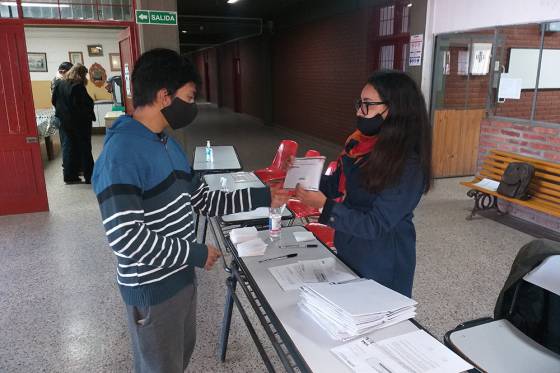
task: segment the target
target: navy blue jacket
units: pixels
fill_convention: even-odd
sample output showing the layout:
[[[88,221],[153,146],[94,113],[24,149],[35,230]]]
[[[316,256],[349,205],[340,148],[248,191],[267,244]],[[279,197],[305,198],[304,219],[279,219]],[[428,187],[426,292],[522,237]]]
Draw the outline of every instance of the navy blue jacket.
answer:
[[[416,235],[413,221],[413,211],[418,204],[425,186],[425,179],[417,157],[409,158],[398,183],[378,193],[369,193],[362,185],[359,167],[350,158],[344,157],[343,163],[346,180],[346,196],[343,202],[337,203],[333,199],[339,196],[338,187],[340,168],[332,176],[322,176],[320,190],[328,197],[319,221],[336,229],[334,242],[340,259],[344,262],[361,277],[372,279],[406,296],[411,297],[416,258]]]

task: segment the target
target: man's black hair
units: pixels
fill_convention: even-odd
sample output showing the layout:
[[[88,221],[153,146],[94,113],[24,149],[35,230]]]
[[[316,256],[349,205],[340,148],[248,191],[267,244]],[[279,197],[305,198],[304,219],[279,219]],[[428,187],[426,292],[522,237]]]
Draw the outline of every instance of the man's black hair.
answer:
[[[70,62],[67,61],[63,62],[59,65],[58,70],[69,71],[73,66],[74,65]]]
[[[176,91],[187,83],[192,82],[199,86],[201,83],[201,78],[192,62],[187,58],[170,49],[158,48],[143,53],[135,63],[132,75],[133,101],[134,108],[149,105],[155,101],[157,93],[160,89],[166,89],[169,95],[174,95]]]

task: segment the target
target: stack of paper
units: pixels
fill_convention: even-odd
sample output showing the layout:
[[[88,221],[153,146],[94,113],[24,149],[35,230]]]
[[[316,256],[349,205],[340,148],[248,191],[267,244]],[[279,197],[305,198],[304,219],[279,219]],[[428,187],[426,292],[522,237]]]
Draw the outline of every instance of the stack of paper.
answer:
[[[363,279],[344,283],[320,283],[303,285],[300,289],[300,299],[298,303],[306,313],[326,331],[333,339],[342,341],[357,337],[364,334],[414,317],[417,302],[379,284],[372,280]]]
[[[237,244],[236,247],[239,257],[256,256],[264,255],[265,251],[266,251],[267,245],[261,238],[254,239]]]
[[[343,272],[336,269],[335,258],[331,257],[321,259],[300,261],[291,264],[273,267],[268,269],[284,291],[297,290],[306,283],[327,282],[340,282],[352,280],[358,277],[348,272]]]
[[[299,242],[311,241],[316,239],[312,232],[306,231],[302,231],[300,232],[294,232],[293,234],[296,241]]]
[[[254,227],[247,227],[241,228],[232,229],[229,234],[230,240],[235,246],[240,257],[253,256],[257,256],[262,255],[266,252],[267,245],[262,239],[258,238],[258,230]]]
[[[246,227],[244,228],[240,228],[232,229],[229,234],[230,239],[233,244],[237,244],[251,240],[256,239],[258,236],[258,232],[256,228],[254,227]]]

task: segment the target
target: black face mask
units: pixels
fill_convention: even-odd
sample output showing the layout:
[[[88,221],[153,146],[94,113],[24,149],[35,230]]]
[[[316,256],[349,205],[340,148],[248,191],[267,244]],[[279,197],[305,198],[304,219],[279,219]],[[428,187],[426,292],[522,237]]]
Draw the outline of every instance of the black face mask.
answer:
[[[188,103],[181,99],[177,97],[175,97],[170,105],[162,109],[161,108],[161,112],[170,125],[172,129],[176,130],[185,127],[191,123],[195,118],[197,114],[197,107],[195,103]]]
[[[357,117],[357,127],[363,135],[368,136],[372,136],[376,135],[380,132],[384,119],[381,114],[377,114],[371,118]]]

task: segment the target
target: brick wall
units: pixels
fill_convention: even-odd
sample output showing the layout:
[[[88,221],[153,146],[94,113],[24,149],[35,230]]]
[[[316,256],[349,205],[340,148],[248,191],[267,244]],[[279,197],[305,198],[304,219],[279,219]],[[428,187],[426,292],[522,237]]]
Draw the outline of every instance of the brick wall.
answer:
[[[478,162],[479,168],[485,156],[493,149],[497,149],[507,151],[560,163],[560,126],[556,128],[529,125],[489,119],[481,121],[481,127]],[[513,215],[560,232],[560,219],[522,207],[500,202],[503,209],[507,208],[509,212]]]
[[[445,87],[444,108],[464,108],[466,100],[469,108],[485,108],[488,92],[489,76],[461,75],[457,74],[458,55],[460,50],[467,50],[467,47],[450,47],[451,66],[450,74],[445,77]],[[522,25],[513,27],[503,27],[499,33],[504,40],[504,47],[498,50],[497,59],[507,68],[507,61],[509,61],[509,52],[511,48],[540,48],[540,25]],[[535,120],[560,123],[560,90],[553,89],[539,91],[537,101],[537,108]],[[523,90],[519,100],[507,100],[503,103],[496,103],[495,115],[520,119],[530,119],[533,96],[533,90]],[[545,33],[545,48],[560,48],[560,33]],[[477,34],[489,35],[494,32],[481,31]]]
[[[366,58],[367,50],[367,12],[357,12],[331,18],[281,31],[273,38],[274,119],[277,124],[337,143],[343,143],[355,127],[354,101],[359,97],[361,90],[368,75]]]
[[[258,118],[264,119],[265,102],[266,97],[264,89],[263,79],[267,77],[264,64],[262,64],[263,43],[265,42],[263,38],[252,38],[239,42],[239,52],[241,67],[241,73],[242,111]]]

